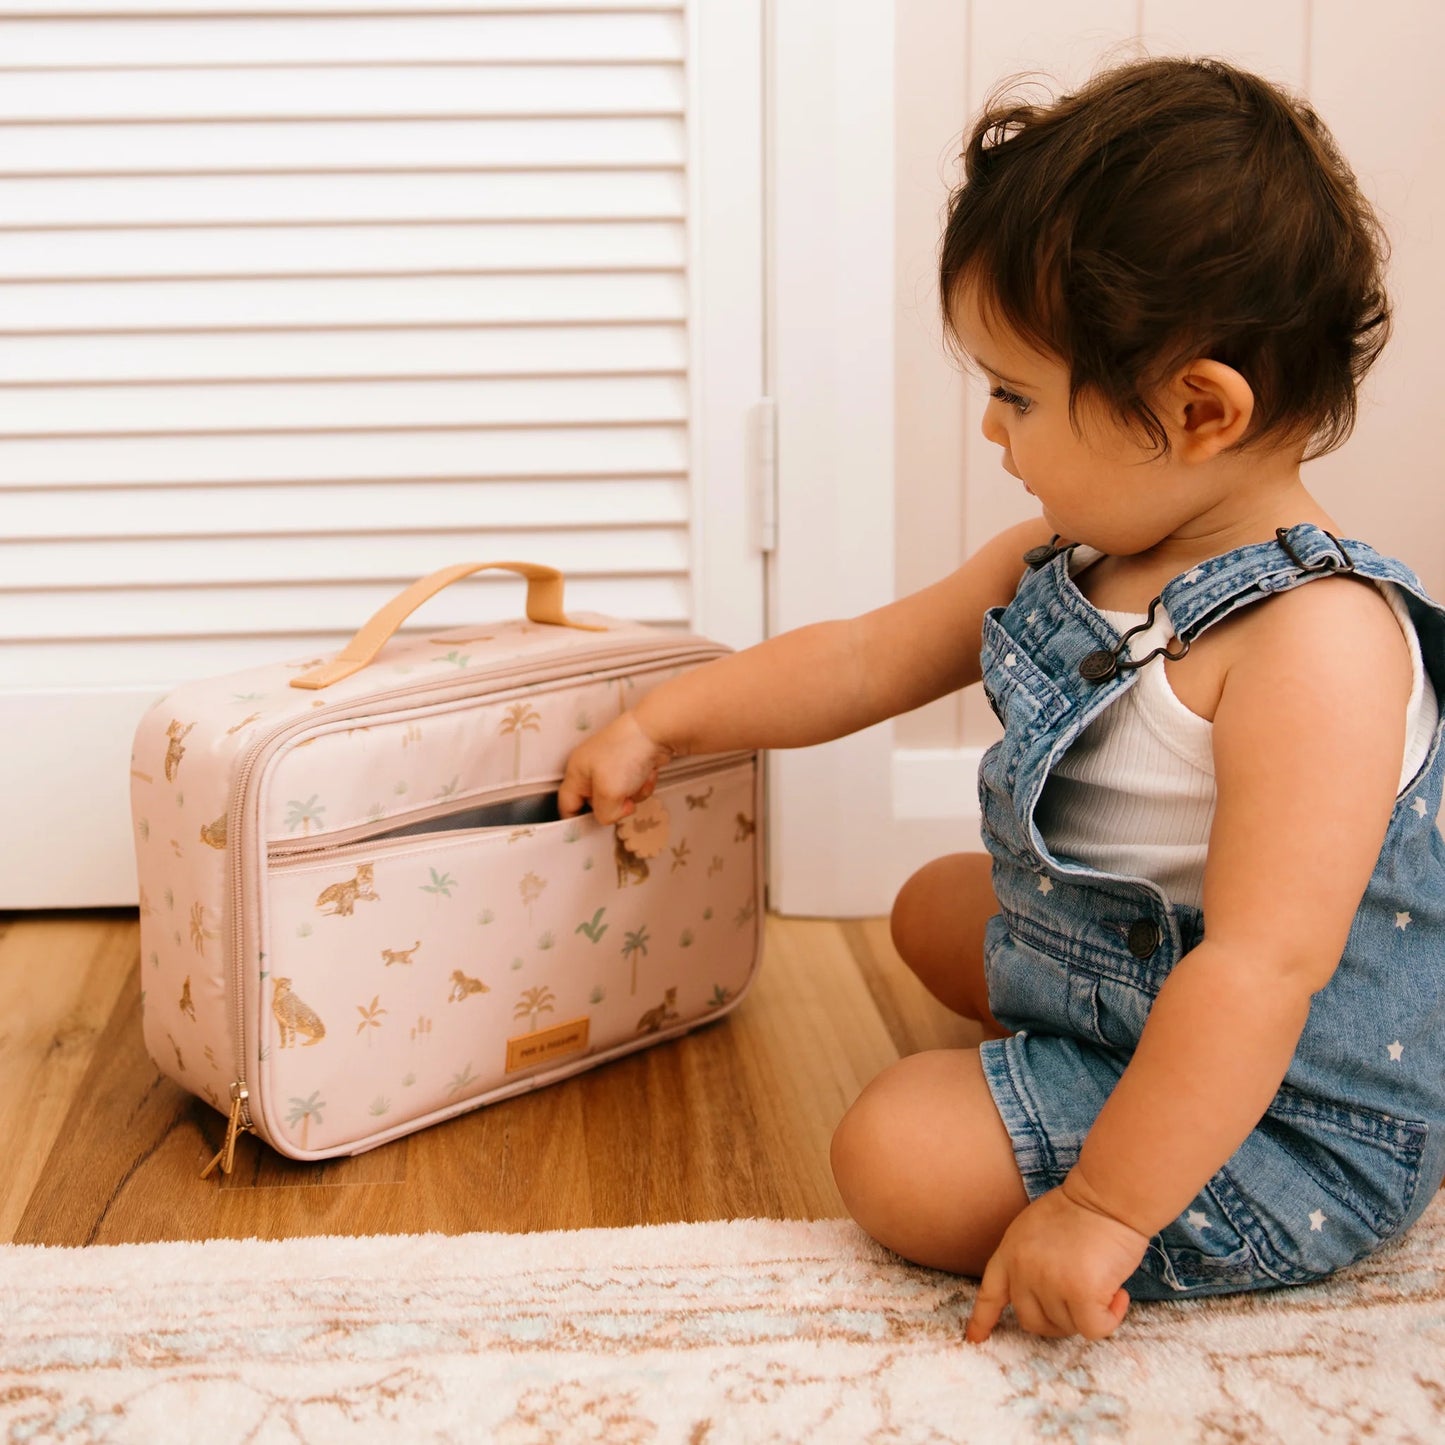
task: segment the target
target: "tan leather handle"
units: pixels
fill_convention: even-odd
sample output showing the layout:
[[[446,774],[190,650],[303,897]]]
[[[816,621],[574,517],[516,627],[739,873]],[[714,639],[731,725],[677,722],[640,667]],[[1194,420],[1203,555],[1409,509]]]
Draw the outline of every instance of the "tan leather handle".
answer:
[[[602,632],[607,628],[574,620],[567,616],[563,608],[564,575],[555,568],[526,562],[507,561],[454,564],[418,579],[378,610],[359,630],[335,659],[290,679],[291,687],[319,690],[356,673],[368,665],[411,613],[448,585],[478,571],[496,569],[512,571],[528,579],[526,614],[530,621]]]

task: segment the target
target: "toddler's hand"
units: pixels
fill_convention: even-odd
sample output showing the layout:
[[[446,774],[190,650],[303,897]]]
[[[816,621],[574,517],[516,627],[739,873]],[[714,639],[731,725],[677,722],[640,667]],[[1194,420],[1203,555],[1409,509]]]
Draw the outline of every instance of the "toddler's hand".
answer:
[[[1090,1340],[1103,1339],[1119,1326],[1129,1306],[1129,1295],[1121,1285],[1135,1271],[1148,1245],[1147,1236],[1070,1198],[1063,1188],[1055,1188],[1029,1205],[1012,1222],[987,1265],[966,1331],[966,1339],[977,1344],[988,1338],[1007,1304],[1012,1303],[1018,1323],[1028,1332],[1053,1338],[1079,1334]]]
[[[608,826],[633,812],[636,804],[650,796],[656,783],[657,770],[671,758],[672,750],[650,739],[632,713],[627,711],[598,733],[578,746],[568,758],[557,800],[561,817],[574,816],[588,801],[599,822]]]

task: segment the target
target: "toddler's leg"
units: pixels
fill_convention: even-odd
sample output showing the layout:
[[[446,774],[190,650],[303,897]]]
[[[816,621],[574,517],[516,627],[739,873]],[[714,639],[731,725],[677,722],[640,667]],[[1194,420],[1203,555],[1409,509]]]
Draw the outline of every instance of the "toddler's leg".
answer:
[[[956,1012],[983,1024],[985,1037],[1002,1038],[1007,1034],[989,1012],[983,964],[984,927],[998,908],[991,882],[991,858],[981,853],[957,853],[934,860],[907,879],[894,904],[890,921],[893,941],[902,958],[934,996]]]
[[[906,1057],[884,1071],[867,1086],[839,1124],[832,1141],[832,1168],[845,1204],[856,1221],[879,1242],[917,1263],[979,1278],[1005,1229],[1028,1202],[1008,1134],[988,1090],[976,1049],[931,1051]]]

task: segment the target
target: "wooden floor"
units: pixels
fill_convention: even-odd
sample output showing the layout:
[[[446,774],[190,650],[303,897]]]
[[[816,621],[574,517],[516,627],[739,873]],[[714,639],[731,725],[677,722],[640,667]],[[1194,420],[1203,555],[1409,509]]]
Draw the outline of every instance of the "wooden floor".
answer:
[[[896,957],[885,921],[769,920],[764,964],[754,989],[725,1020],[549,1088],[477,1111],[350,1160],[297,1165],[245,1136],[238,1145],[236,1169],[222,1184],[197,1178],[224,1134],[224,1119],[154,1070],[141,1043],[135,911],[86,912],[0,915],[0,1241],[70,1245],[220,1237],[560,1229],[735,1217],[818,1218],[844,1213],[830,1176],[827,1150],[834,1125],[865,1082],[896,1058],[922,1049],[975,1043],[978,1029],[936,1004]]]

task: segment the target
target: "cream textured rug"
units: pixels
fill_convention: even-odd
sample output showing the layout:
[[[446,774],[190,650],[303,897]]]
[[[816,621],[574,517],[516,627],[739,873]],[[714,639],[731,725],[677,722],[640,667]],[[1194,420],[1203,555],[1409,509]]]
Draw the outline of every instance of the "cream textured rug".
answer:
[[[411,1236],[55,1249],[0,1247],[0,1442],[112,1442],[494,1442],[498,1445],[721,1445],[725,1442],[1107,1442],[1439,1441],[1445,1438],[1445,1204],[1439,1201],[1404,1242],[1325,1286],[1211,1302],[1135,1306],[1116,1337],[1099,1345],[1033,1340],[1006,1323],[983,1347],[962,1343],[972,1284],[898,1263],[848,1224],[756,1221],[530,1235]]]

